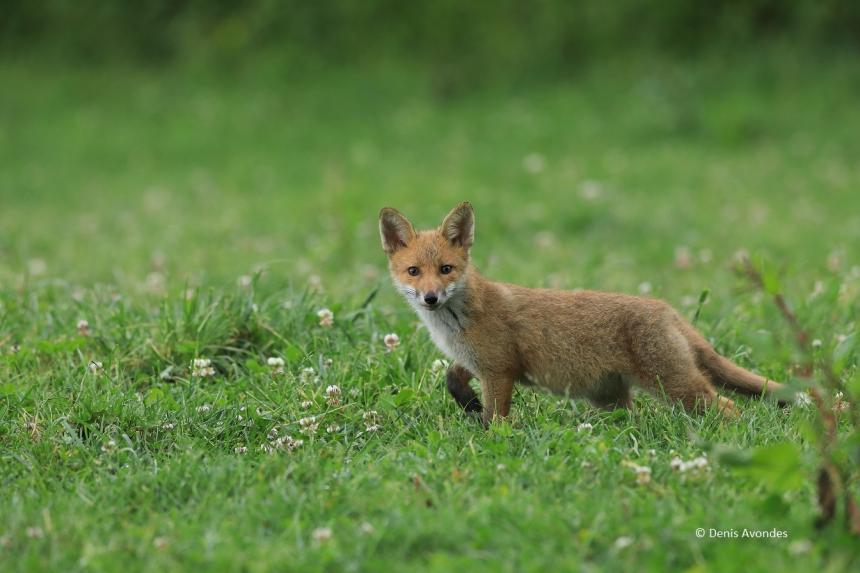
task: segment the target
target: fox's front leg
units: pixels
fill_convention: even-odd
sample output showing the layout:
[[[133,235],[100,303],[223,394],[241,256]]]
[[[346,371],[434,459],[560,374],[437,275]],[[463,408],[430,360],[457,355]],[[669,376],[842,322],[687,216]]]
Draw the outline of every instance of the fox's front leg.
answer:
[[[481,402],[476,393],[469,384],[470,380],[475,377],[470,371],[461,365],[455,362],[447,369],[446,380],[448,391],[460,406],[467,412],[481,413],[482,409]]]
[[[512,397],[514,383],[514,379],[506,376],[492,375],[487,376],[481,376],[481,381],[483,404],[482,420],[485,426],[490,424],[495,419],[502,419],[507,417],[509,413]]]

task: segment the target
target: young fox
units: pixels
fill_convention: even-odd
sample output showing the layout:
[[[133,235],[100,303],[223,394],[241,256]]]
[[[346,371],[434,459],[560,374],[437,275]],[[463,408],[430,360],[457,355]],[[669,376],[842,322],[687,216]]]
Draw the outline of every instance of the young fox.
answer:
[[[585,397],[600,408],[630,407],[632,384],[680,403],[690,412],[714,406],[726,414],[735,414],[733,401],[717,394],[713,384],[750,394],[774,393],[782,386],[745,370],[715,352],[707,340],[666,303],[659,300],[603,292],[536,289],[485,280],[470,263],[470,249],[474,241],[474,212],[467,201],[453,208],[438,229],[416,232],[405,216],[391,208],[381,209],[379,223],[382,245],[387,255],[394,284],[422,319],[439,349],[454,361],[446,373],[448,390],[465,411],[481,411],[484,423],[508,416],[515,381],[573,397]],[[480,380],[483,405],[468,383],[474,376]]]

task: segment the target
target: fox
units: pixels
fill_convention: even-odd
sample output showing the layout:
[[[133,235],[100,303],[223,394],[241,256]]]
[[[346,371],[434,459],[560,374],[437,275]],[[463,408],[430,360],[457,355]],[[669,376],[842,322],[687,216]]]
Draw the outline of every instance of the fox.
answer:
[[[572,398],[584,398],[600,409],[631,408],[633,387],[664,397],[693,415],[712,407],[727,418],[739,415],[734,400],[717,393],[717,386],[760,397],[778,395],[784,386],[749,371],[717,353],[708,340],[666,302],[653,298],[590,290],[566,290],[525,287],[486,279],[472,264],[470,255],[475,233],[475,213],[470,202],[461,202],[447,214],[438,228],[416,232],[411,222],[397,210],[386,206],[379,213],[379,232],[393,284],[419,316],[439,350],[452,361],[446,372],[446,387],[453,398],[466,412],[480,414],[484,426],[509,417],[515,383],[537,387]],[[470,384],[472,378],[480,381],[480,398]]]

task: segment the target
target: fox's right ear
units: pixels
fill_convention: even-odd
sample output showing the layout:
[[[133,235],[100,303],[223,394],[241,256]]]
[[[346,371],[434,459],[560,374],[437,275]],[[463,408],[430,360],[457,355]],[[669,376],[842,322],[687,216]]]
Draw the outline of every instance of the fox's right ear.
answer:
[[[405,247],[414,238],[416,234],[412,225],[404,215],[392,208],[383,208],[380,213],[379,218],[379,229],[383,250],[390,256],[399,249]]]

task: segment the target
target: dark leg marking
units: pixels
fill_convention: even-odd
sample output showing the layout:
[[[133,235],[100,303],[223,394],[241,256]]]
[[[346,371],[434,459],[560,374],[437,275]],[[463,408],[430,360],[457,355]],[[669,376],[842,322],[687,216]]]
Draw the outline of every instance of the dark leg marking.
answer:
[[[472,373],[458,364],[454,363],[448,369],[446,376],[446,383],[449,392],[456,401],[466,412],[473,413],[478,413],[482,412],[482,407],[481,402],[477,394],[468,383],[473,377]]]

